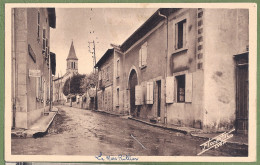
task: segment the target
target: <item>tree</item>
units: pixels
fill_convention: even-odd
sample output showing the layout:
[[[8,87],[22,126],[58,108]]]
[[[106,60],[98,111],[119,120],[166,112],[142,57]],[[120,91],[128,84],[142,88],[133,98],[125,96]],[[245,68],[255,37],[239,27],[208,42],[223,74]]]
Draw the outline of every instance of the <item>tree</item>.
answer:
[[[98,76],[97,72],[96,74],[92,72],[92,73],[89,74],[85,76],[86,77],[82,80],[81,85],[81,90],[84,91],[88,90],[88,89],[96,87],[96,85],[98,81]]]
[[[69,94],[82,94],[86,91],[82,90],[81,85],[82,82],[85,77],[85,75],[77,74],[78,75],[74,75],[70,78],[66,80],[63,88],[63,92],[66,97]]]

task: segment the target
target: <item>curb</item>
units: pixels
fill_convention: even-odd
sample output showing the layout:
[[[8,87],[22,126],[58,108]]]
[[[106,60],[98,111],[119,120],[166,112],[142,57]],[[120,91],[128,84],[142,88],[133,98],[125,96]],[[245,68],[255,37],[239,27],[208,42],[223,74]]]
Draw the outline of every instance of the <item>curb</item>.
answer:
[[[108,114],[113,116],[122,117],[120,116],[125,116],[127,115],[119,114],[112,113],[105,111],[95,110],[91,110],[94,112],[103,113],[104,114]]]
[[[191,132],[184,130],[170,127],[164,126],[159,125],[151,123],[141,120],[130,117],[127,118],[129,119],[143,123],[148,125],[156,127],[165,129],[174,131],[186,134],[186,135],[190,135]]]
[[[45,130],[32,130],[28,129],[20,130],[19,132],[19,130],[15,132],[11,132],[11,137],[18,138],[31,138],[37,135],[41,135],[40,136],[45,134],[48,130],[56,115],[57,115],[57,111],[54,111],[54,115],[53,116],[49,122],[44,129]]]

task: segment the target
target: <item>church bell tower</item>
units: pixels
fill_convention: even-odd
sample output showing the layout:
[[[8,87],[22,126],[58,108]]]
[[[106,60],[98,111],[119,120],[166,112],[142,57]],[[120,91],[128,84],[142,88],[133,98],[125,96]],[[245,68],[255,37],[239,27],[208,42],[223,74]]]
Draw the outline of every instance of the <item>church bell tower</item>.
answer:
[[[73,41],[72,41],[68,56],[66,60],[67,62],[67,70],[66,68],[67,73],[71,73],[75,74],[78,73],[78,59],[76,55],[75,50],[73,43]]]

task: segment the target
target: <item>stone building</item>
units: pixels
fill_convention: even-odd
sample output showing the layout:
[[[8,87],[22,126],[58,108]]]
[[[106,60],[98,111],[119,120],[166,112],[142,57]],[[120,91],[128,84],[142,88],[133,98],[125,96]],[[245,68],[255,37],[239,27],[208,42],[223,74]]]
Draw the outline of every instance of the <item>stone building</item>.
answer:
[[[13,8],[12,11],[12,62],[12,106],[13,104],[12,113],[12,128],[29,128],[33,123],[50,110],[51,94],[51,84],[52,72],[51,59],[56,59],[49,56],[55,56],[55,54],[50,52],[51,47],[50,40],[50,28],[55,28],[56,24],[56,16],[54,8]]]
[[[94,68],[98,68],[98,82],[97,101],[97,108],[100,110],[113,111],[113,88],[114,64],[114,49],[108,49],[106,52],[97,63]]]
[[[109,64],[114,59],[112,66],[114,66],[113,91],[113,109],[120,113],[129,114],[136,117],[155,121],[157,122],[197,128],[207,131],[221,131],[228,130],[235,127],[237,131],[246,133],[248,129],[248,81],[249,11],[245,9],[193,9],[189,8],[179,9],[170,9],[164,8],[158,10],[120,46],[112,45],[114,52],[102,62]]]

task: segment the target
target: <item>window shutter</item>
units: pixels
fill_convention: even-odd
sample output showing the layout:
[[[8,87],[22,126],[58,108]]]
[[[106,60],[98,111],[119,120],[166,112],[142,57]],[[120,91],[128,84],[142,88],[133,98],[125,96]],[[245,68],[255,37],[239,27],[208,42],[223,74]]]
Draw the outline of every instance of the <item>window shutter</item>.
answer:
[[[142,86],[138,85],[136,85],[135,88],[135,105],[142,105]]]
[[[153,82],[147,82],[147,92],[146,103],[149,104],[153,104]]]
[[[142,65],[145,66],[147,65],[147,41],[146,43],[142,45]]]
[[[185,102],[192,102],[192,73],[188,73],[190,74],[186,74],[185,77]]]
[[[142,67],[142,47],[139,51],[139,67]]]
[[[166,103],[173,103],[174,101],[174,77],[166,77]]]

